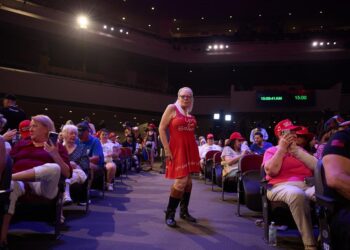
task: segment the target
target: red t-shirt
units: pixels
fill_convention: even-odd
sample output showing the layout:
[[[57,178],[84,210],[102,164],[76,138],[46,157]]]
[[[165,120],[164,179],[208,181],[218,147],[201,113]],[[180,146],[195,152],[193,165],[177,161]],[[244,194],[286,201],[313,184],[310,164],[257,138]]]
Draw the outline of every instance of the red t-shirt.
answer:
[[[42,165],[46,163],[56,163],[47,151],[45,151],[43,147],[35,147],[32,142],[30,138],[27,139],[21,140],[11,149],[10,155],[14,162],[12,172],[15,173],[30,169],[34,167]],[[59,153],[65,163],[70,167],[69,157],[66,149],[62,144],[58,144]]]
[[[272,185],[289,181],[304,181],[305,177],[309,177],[313,176],[313,173],[311,169],[310,169],[301,161],[287,153],[283,158],[281,169],[277,175],[272,177],[266,175],[266,179],[270,182],[268,183]],[[263,164],[270,159],[271,159],[276,152],[277,151],[277,147],[269,147],[265,152],[263,160]]]

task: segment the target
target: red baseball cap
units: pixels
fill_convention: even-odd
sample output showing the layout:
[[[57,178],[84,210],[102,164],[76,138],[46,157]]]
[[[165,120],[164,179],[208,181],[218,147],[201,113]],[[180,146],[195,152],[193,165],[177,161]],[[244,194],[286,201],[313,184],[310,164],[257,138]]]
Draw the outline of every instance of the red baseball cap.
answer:
[[[314,134],[310,132],[309,131],[307,127],[301,126],[300,125],[300,130],[297,131],[296,134],[301,136],[305,136],[308,140],[311,140],[313,138]]]
[[[283,120],[278,123],[277,124],[274,129],[274,133],[276,137],[279,137],[281,133],[281,131],[286,130],[296,131],[302,129],[300,128],[302,127],[293,125],[293,123],[288,119],[284,119],[286,120]]]
[[[30,122],[32,121],[28,120],[23,120],[23,121],[19,123],[19,131],[21,135],[21,138],[26,138],[30,136],[29,130],[30,128]]]
[[[210,133],[208,134],[207,135],[207,139],[213,139],[214,137],[214,135]]]
[[[243,138],[242,135],[238,132],[234,132],[230,135],[229,139],[232,140],[236,139],[244,141],[242,140],[245,140],[244,136]]]

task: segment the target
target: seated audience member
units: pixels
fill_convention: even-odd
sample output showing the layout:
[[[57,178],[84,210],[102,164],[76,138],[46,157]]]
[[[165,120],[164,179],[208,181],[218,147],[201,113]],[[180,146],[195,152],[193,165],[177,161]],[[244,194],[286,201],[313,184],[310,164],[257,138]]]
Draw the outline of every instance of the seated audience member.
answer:
[[[238,169],[238,165],[239,161],[244,155],[248,153],[247,151],[242,151],[241,149],[241,145],[244,140],[245,140],[239,132],[233,132],[230,136],[229,140],[227,144],[222,151],[221,157],[224,162],[223,176],[233,177],[237,175]]]
[[[84,119],[85,122],[87,123],[89,127],[89,131],[91,135],[95,135],[96,133],[96,129],[93,123],[91,123],[90,117],[86,116]]]
[[[126,137],[126,139],[122,144],[123,147],[126,147],[131,149],[132,153],[132,163],[134,168],[135,166],[135,169],[138,173],[141,169],[141,166],[140,166],[138,158],[136,154],[136,142],[134,140],[134,136],[132,134],[128,134]]]
[[[282,201],[288,204],[295,222],[302,237],[305,249],[316,249],[316,242],[313,234],[309,203],[310,200],[315,200],[314,193],[314,187],[310,187],[305,184],[304,178],[313,176],[313,171],[317,163],[317,159],[298,146],[296,144],[297,137],[296,132],[301,127],[294,126],[290,120],[286,119],[279,122],[275,127],[274,131],[276,136],[279,140],[278,145],[267,149],[264,155],[263,164],[268,182],[271,187],[267,189],[267,198],[272,201]]]
[[[332,249],[346,250],[350,249],[350,130],[348,127],[347,129],[337,132],[328,142],[324,150],[324,155],[322,159],[324,167],[326,182],[327,180],[327,185],[337,191],[337,204],[334,216],[332,216],[331,223],[331,231]]]
[[[328,141],[332,136],[334,134],[338,131],[340,127],[339,125],[344,122],[344,119],[338,115],[335,115],[326,121],[319,137],[320,142],[317,148],[317,150],[315,154],[314,155],[317,159],[321,159],[323,154],[324,147],[325,147]]]
[[[314,138],[314,134],[310,132],[309,131],[307,127],[301,126],[300,125],[300,129],[296,131],[296,135],[297,137],[296,141],[296,145],[299,146],[304,149],[308,152],[310,153],[311,151],[311,147],[310,143],[313,139]]]
[[[6,165],[6,157],[8,154],[5,143],[6,143],[5,139],[0,135],[0,182],[2,181],[3,173],[5,169]],[[6,119],[1,116],[1,113],[0,116],[0,131],[2,130],[6,123]],[[0,188],[1,190],[1,186],[0,184]]]
[[[109,134],[108,130],[104,129],[102,129],[100,135],[100,139],[103,151],[106,170],[107,170],[107,178],[106,187],[108,191],[113,191],[113,183],[114,177],[116,173],[116,165],[113,161],[113,159],[117,159],[119,156],[119,150],[118,146],[108,140]]]
[[[214,135],[210,133],[207,136],[207,141],[204,145],[200,146],[199,150],[200,158],[201,159],[200,162],[202,170],[203,170],[204,167],[206,154],[210,151],[216,150],[218,151],[222,151],[222,148],[214,143]]]
[[[24,121],[20,122],[19,127],[20,138],[22,139],[26,139],[26,138],[30,137],[30,132],[29,134],[30,126],[30,122],[32,121],[28,120],[22,120]]]
[[[256,128],[252,129],[250,133],[250,142],[253,143],[254,143],[254,136],[256,132],[260,132],[263,136],[263,140],[266,141],[267,141],[269,137],[267,132],[265,128],[262,127],[260,123],[258,123]]]
[[[28,192],[50,199],[54,199],[58,192],[58,184],[61,174],[68,179],[71,175],[71,169],[66,149],[60,144],[55,144],[49,140],[48,133],[55,130],[54,124],[48,116],[42,115],[32,116],[30,127],[30,138],[25,139],[18,142],[11,151],[10,155],[13,160],[13,170],[11,186],[13,190],[10,195],[10,205],[7,214],[4,214],[1,231],[0,244],[7,244],[7,233],[11,218],[15,211],[15,206],[18,198]]]
[[[73,202],[70,195],[70,186],[75,183],[82,184],[86,181],[89,168],[89,158],[87,154],[85,146],[82,144],[77,144],[78,134],[78,129],[75,125],[71,125],[67,124],[62,128],[63,144],[67,151],[69,156],[70,164],[73,169],[72,177],[66,179],[66,183],[65,190],[63,197],[63,202],[65,205]]]
[[[11,150],[11,145],[8,141],[12,140],[12,139],[15,135],[16,134],[16,130],[10,130],[8,131],[2,135],[0,135],[3,140],[4,145],[6,153],[9,154]],[[5,126],[7,122],[7,121],[1,113],[0,115],[0,132],[2,132],[2,131]]]
[[[16,130],[18,127],[20,122],[26,119],[26,115],[24,111],[20,108],[17,106],[16,101],[17,97],[11,94],[7,94],[3,100],[3,108],[0,108],[0,113],[4,116],[7,121],[7,123],[4,129],[6,131],[10,129],[11,130]]]
[[[263,136],[261,132],[256,132],[254,135],[254,142],[250,147],[251,152],[255,153],[256,154],[263,155],[266,150],[267,149],[273,146],[270,142],[267,142],[263,140]]]
[[[88,156],[90,164],[89,165],[91,171],[90,172],[91,177],[89,185],[90,188],[94,178],[94,173],[99,169],[104,167],[104,156],[102,147],[100,142],[97,138],[93,137],[90,133],[90,129],[89,125],[85,122],[84,122],[77,124],[78,132],[78,136],[80,140],[80,144],[84,145]]]

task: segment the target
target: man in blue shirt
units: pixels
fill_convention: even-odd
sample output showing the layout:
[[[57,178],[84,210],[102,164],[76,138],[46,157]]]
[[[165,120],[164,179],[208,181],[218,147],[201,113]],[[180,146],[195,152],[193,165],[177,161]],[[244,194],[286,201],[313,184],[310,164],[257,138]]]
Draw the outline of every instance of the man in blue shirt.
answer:
[[[260,132],[256,132],[254,135],[254,143],[250,146],[250,150],[254,153],[256,154],[263,155],[267,149],[273,146],[270,142],[267,142],[263,140],[263,134]]]
[[[78,136],[80,140],[79,144],[80,143],[84,145],[90,161],[90,169],[91,177],[89,185],[90,187],[94,177],[94,172],[95,172],[99,169],[104,167],[104,156],[102,147],[100,141],[96,138],[90,135],[88,123],[84,122],[77,124],[78,130]]]

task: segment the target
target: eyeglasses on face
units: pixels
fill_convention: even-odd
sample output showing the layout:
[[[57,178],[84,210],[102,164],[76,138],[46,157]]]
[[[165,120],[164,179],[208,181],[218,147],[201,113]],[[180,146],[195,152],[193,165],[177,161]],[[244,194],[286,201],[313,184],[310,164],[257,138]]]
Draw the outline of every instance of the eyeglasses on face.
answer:
[[[192,98],[192,96],[190,95],[180,95],[179,97],[182,99],[187,99],[191,100]]]

